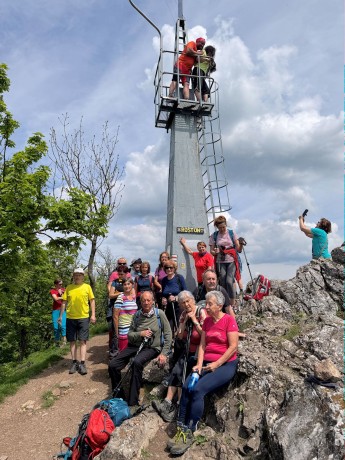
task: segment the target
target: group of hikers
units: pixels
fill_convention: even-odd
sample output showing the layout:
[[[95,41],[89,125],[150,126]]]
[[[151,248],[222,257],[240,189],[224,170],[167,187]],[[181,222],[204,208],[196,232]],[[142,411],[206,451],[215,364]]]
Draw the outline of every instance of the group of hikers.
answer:
[[[168,368],[162,383],[168,388],[164,401],[153,400],[152,406],[166,422],[177,421],[177,431],[175,437],[169,441],[167,447],[172,455],[181,455],[192,445],[195,439],[193,434],[203,413],[205,395],[227,385],[235,375],[238,361],[237,352],[239,338],[245,334],[239,332],[235,316],[236,291],[241,279],[240,260],[239,254],[246,243],[244,238],[238,238],[235,232],[227,228],[226,217],[218,216],[214,222],[216,230],[209,238],[210,253],[205,242],[199,241],[195,253],[189,248],[185,239],[181,237],[180,242],[187,254],[191,255],[195,261],[197,287],[193,293],[187,290],[185,279],[177,270],[177,264],[166,251],[160,253],[158,266],[152,275],[149,262],[138,258],[129,265],[124,257],[119,258],[115,269],[110,275],[107,283],[109,300],[107,318],[109,329],[109,367],[113,396],[125,398],[130,406],[138,407],[144,367],[151,360],[160,368]],[[95,323],[95,301],[91,287],[85,283],[83,269],[77,268],[73,274],[73,283],[63,289],[61,280],[57,280],[51,292],[54,300],[53,320],[55,332],[60,325],[62,333],[70,344],[72,363],[68,373],[87,374],[85,361],[90,322]],[[330,222],[325,219],[320,220],[315,229],[310,229],[304,225],[304,215],[299,218],[301,231],[313,238],[313,253],[318,250],[319,256],[327,258],[328,251],[327,234],[331,231]],[[130,363],[131,373],[128,397],[122,386],[121,371]],[[80,344],[80,361],[77,360],[77,339]]]

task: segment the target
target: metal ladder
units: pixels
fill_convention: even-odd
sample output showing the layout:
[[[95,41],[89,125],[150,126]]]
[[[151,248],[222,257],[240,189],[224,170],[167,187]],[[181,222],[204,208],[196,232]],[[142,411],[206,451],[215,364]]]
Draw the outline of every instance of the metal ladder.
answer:
[[[225,172],[219,112],[219,94],[216,82],[214,92],[215,103],[211,115],[202,117],[198,130],[199,151],[205,195],[205,206],[210,234],[214,231],[210,227],[217,215],[230,211],[231,209],[228,190],[228,183]]]

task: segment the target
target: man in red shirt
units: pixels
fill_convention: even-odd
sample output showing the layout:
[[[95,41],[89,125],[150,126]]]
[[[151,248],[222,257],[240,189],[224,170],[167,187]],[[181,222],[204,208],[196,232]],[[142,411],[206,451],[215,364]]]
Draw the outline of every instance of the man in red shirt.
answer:
[[[177,83],[177,69],[179,70],[180,78],[181,82],[183,86],[183,95],[184,99],[189,99],[189,87],[190,75],[193,67],[198,56],[203,56],[203,49],[205,45],[205,39],[200,37],[195,40],[197,41],[191,41],[186,44],[182,52],[174,66],[173,75],[169,90],[169,97],[173,97],[176,89]]]

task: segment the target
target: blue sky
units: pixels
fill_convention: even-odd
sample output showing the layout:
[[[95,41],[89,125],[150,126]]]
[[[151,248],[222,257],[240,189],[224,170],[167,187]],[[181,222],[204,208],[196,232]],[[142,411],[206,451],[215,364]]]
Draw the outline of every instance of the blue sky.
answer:
[[[292,277],[297,268],[310,260],[311,242],[298,229],[297,217],[305,208],[309,209],[307,223],[313,226],[322,216],[332,220],[333,231],[329,239],[331,249],[343,241],[343,71],[342,52],[343,4],[336,0],[290,0],[285,2],[245,0],[222,1],[184,0],[184,11],[190,38],[204,36],[216,49],[217,72],[213,75],[220,85],[220,106],[223,146],[232,207],[230,225],[249,242],[246,248],[253,275],[262,271],[272,278]],[[14,116],[22,125],[16,135],[17,148],[21,148],[30,134],[37,131],[44,132],[48,141],[50,127],[58,127],[58,117],[67,112],[72,126],[77,126],[83,115],[86,134],[98,136],[106,120],[114,132],[120,126],[118,150],[122,164],[126,167],[125,186],[120,210],[111,223],[109,236],[106,242],[114,256],[141,257],[147,259],[155,266],[158,255],[164,248],[169,146],[170,135],[154,126],[153,77],[158,55],[157,34],[131,6],[127,0],[13,0],[0,2],[0,41],[1,61],[8,65],[12,87],[5,99]],[[172,49],[177,10],[177,0],[137,0],[138,5],[162,31],[165,49]]]

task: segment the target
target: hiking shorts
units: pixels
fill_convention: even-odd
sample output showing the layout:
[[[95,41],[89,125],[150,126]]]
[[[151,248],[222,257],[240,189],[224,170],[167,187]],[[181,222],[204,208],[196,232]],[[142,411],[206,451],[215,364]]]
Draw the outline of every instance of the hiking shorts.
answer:
[[[190,76],[190,69],[187,68],[181,65],[180,64],[179,69],[180,80],[183,85],[186,83],[189,83],[191,77]],[[174,65],[172,81],[177,81],[177,73],[178,69],[176,64]],[[189,74],[187,75],[180,75],[182,74]]]
[[[193,69],[192,86],[194,91],[197,91],[196,90],[200,92],[200,88],[199,87],[201,82],[201,91],[202,95],[206,95],[204,94],[210,95],[210,90],[206,82],[206,76],[204,71],[195,67]],[[199,71],[200,73],[200,79],[199,76]]]
[[[66,323],[66,338],[68,342],[73,342],[77,340],[82,341],[87,341],[89,338],[89,322],[90,322],[89,318],[75,319],[71,319],[67,318]]]

